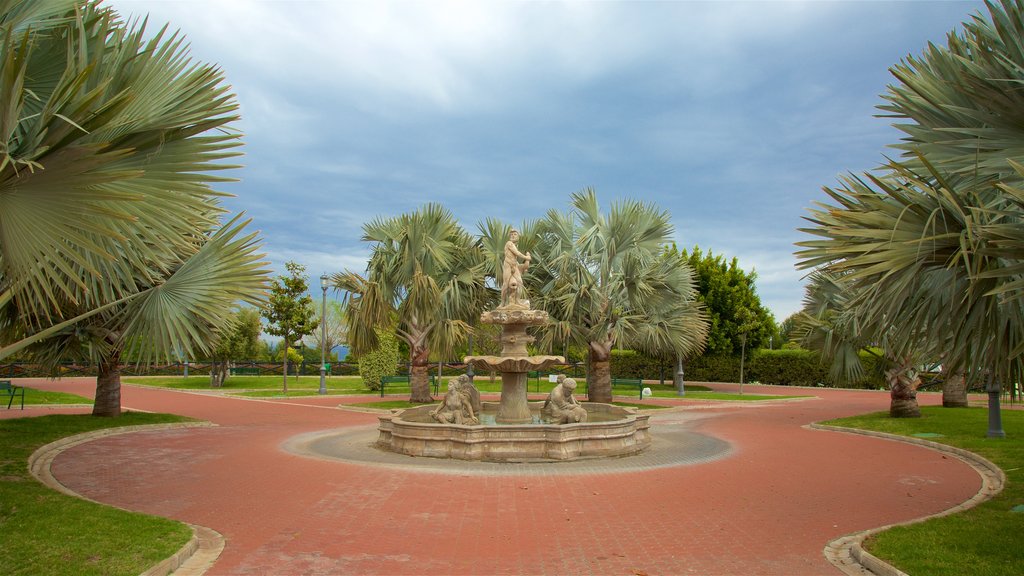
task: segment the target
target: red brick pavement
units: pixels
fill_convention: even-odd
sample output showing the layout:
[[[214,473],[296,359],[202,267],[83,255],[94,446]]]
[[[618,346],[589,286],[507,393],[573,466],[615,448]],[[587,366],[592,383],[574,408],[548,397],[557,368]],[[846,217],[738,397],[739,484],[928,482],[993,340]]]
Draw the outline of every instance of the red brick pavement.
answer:
[[[816,399],[751,406],[700,407],[701,419],[684,421],[679,412],[652,416],[652,426],[686,426],[733,443],[733,455],[710,463],[633,472],[564,475],[476,475],[438,474],[308,458],[281,451],[280,444],[297,433],[376,423],[373,415],[334,409],[338,397],[263,402],[126,386],[123,392],[124,407],[176,413],[211,421],[218,427],[121,435],[82,444],[58,456],[52,470],[66,486],[99,501],[210,527],[225,535],[226,547],[210,574],[743,574],[837,574],[821,553],[825,543],[843,534],[935,513],[968,499],[981,486],[977,474],[962,462],[922,448],[885,440],[805,429],[804,424],[834,417],[887,409],[888,395],[880,392],[805,390]],[[92,379],[33,382],[43,388],[91,395]],[[921,394],[922,404],[939,403],[937,395]],[[747,391],[774,392],[770,387],[747,387]]]

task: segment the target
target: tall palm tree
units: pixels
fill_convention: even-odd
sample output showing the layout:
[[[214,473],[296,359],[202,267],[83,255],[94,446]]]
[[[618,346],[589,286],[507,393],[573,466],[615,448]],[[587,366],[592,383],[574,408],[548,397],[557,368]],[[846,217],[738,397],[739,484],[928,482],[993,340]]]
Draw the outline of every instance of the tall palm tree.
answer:
[[[466,339],[471,324],[481,312],[485,289],[485,263],[479,246],[457,223],[450,211],[437,204],[428,204],[416,211],[391,218],[378,217],[364,226],[363,240],[374,243],[365,276],[349,271],[332,275],[332,284],[345,293],[349,340],[357,354],[377,348],[376,328],[393,326],[399,337],[407,343],[410,351],[412,402],[431,402],[428,375],[430,350],[447,354]]]
[[[1024,93],[1016,89],[1024,79],[1024,1],[1004,0],[987,3],[989,18],[979,15],[963,25],[963,34],[950,33],[946,46],[931,45],[921,58],[911,58],[891,70],[899,83],[890,87],[883,110],[907,123],[898,125],[908,136],[895,147],[904,151],[903,157],[864,179],[847,178],[840,190],[825,190],[835,203],[812,211],[810,233],[820,239],[802,242],[801,266],[839,272],[864,287],[858,300],[858,316],[892,324],[905,338],[904,349],[920,339],[945,349],[934,353],[952,373],[962,372],[969,382],[1013,382],[1024,376],[1024,312],[1020,295],[1024,250],[1019,231],[1024,215],[1020,198],[1024,172],[1017,163],[1024,155]]]
[[[541,329],[540,346],[549,348],[558,343],[586,346],[589,352],[587,380],[589,400],[601,402],[611,402],[610,352],[614,346],[625,346],[656,354],[693,354],[703,347],[707,333],[707,322],[696,298],[695,282],[692,270],[680,257],[668,257],[664,251],[670,244],[673,230],[667,213],[651,205],[635,201],[613,203],[607,216],[602,213],[594,191],[588,189],[572,195],[571,209],[567,214],[553,210],[536,225],[536,239],[523,244],[538,254],[536,270],[524,281],[535,284],[553,321]]]
[[[85,0],[25,1],[9,0],[0,4],[0,94],[0,126],[4,135],[0,163],[0,358],[24,349],[49,362],[83,356],[100,365],[94,414],[112,416],[120,413],[119,367],[123,357],[138,362],[196,350],[209,351],[236,301],[258,303],[266,282],[255,235],[243,233],[246,223],[237,216],[222,224],[224,211],[209,183],[228,180],[206,172],[231,167],[218,161],[237,155],[240,135],[230,127],[237,118],[237,104],[216,67],[191,63],[181,37],[162,30],[147,41],[144,24],[125,25],[113,10]]]

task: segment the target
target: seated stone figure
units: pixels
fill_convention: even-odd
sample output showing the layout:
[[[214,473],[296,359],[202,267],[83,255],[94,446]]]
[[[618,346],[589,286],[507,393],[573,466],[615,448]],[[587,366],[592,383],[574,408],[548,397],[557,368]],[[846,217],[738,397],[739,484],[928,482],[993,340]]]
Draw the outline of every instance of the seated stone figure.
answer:
[[[586,411],[573,396],[576,384],[572,378],[565,378],[559,375],[559,382],[549,395],[542,409],[542,414],[547,422],[561,424],[586,422],[588,416]]]
[[[471,425],[479,424],[479,420],[474,409],[472,395],[468,388],[475,389],[465,376],[460,377],[448,382],[448,390],[441,404],[434,410],[430,412],[430,416],[438,422],[445,423]],[[479,402],[477,393],[477,403]]]
[[[462,374],[455,379],[456,387],[463,396],[467,398],[475,414],[479,414],[481,410],[481,401],[479,392],[468,375]]]

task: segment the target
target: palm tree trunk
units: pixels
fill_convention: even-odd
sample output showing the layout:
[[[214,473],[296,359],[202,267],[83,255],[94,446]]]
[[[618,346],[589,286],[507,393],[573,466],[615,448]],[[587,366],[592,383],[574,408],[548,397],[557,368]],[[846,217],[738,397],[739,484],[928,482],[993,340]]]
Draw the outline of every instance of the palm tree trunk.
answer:
[[[410,402],[415,403],[432,403],[434,400],[430,393],[429,374],[429,349],[424,346],[416,346],[411,350],[410,385],[411,391]]]
[[[968,405],[966,380],[963,372],[946,372],[943,384],[943,407],[967,407]]]
[[[121,391],[119,353],[115,352],[109,357],[102,359],[99,364],[93,412],[93,416],[108,417],[118,417],[121,413]]]
[[[589,347],[589,360],[587,368],[587,380],[588,400],[592,402],[601,402],[608,403],[612,402],[611,374],[610,365],[610,350],[611,346],[604,343],[592,343]]]
[[[908,363],[905,362],[885,372],[891,392],[890,416],[894,418],[914,418],[922,416],[916,397],[916,391],[920,381],[915,372],[912,371]]]

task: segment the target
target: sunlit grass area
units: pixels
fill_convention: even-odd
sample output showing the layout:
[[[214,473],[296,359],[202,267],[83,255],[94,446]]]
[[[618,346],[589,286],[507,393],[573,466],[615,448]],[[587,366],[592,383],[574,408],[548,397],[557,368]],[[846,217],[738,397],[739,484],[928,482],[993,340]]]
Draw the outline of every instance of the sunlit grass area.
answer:
[[[137,575],[174,553],[190,539],[191,531],[181,523],[161,518],[121,510],[70,497],[45,487],[30,475],[27,468],[28,457],[39,447],[61,438],[85,432],[112,427],[185,421],[189,419],[171,415],[128,412],[115,419],[78,415],[53,415],[41,417],[0,420],[0,523],[3,535],[0,551],[0,575]]]
[[[965,512],[912,525],[890,529],[868,540],[865,544],[868,550],[906,573],[913,574],[972,576],[980,575],[999,576],[1011,574],[1024,574],[1024,552],[1021,547],[1020,536],[1024,531],[1024,512],[1019,507],[1024,504],[1024,410],[1003,410],[1002,416],[1006,439],[986,438],[988,416],[986,408],[959,408],[921,407],[922,418],[894,419],[884,412],[826,422],[825,424],[885,432],[905,436],[926,435],[929,440],[965,449],[989,459],[1006,473],[1007,483],[1004,491],[991,500]]]

